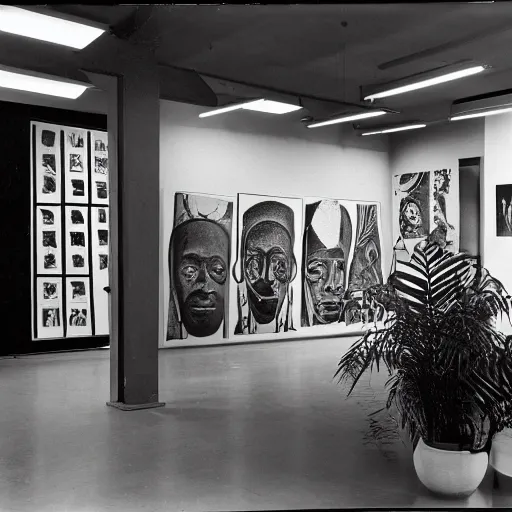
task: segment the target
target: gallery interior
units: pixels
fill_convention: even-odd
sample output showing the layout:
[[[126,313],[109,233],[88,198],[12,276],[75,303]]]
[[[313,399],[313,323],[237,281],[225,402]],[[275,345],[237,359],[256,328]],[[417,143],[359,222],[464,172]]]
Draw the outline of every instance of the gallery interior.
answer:
[[[508,508],[512,506],[512,338],[511,311],[512,195],[512,2],[416,4],[178,5],[88,5],[0,6],[1,224],[2,342],[0,346],[0,511],[54,512],[251,510]]]

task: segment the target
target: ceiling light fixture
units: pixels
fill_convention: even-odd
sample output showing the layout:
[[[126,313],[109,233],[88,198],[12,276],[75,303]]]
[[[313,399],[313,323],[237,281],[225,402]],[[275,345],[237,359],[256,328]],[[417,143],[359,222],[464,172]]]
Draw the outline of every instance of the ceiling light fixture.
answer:
[[[76,99],[88,88],[93,85],[72,80],[63,79],[49,75],[11,68],[4,66],[0,66],[0,87],[34,93],[60,97],[70,99]]]
[[[87,46],[105,32],[106,28],[102,28],[99,24],[95,24],[91,22],[84,23],[72,21],[59,17],[44,14],[30,10],[7,5],[0,5],[0,31],[66,46],[81,50]]]
[[[283,114],[298,110],[303,106],[263,99],[258,99],[230,105],[199,114],[200,118],[208,117],[233,111],[242,109],[275,114]]]
[[[467,63],[465,68],[456,71],[452,71],[428,78],[425,77],[431,73],[422,74],[423,80],[420,76],[410,77],[406,80],[410,83],[405,83],[399,86],[399,81],[380,87],[380,90],[364,96],[364,101],[371,101],[378,99],[405,93],[429,87],[470,76],[477,74],[485,70],[488,66],[479,65],[467,67]]]
[[[391,133],[396,132],[409,130],[418,129],[426,127],[426,124],[410,124],[412,125],[407,125],[391,128],[383,129],[376,131],[366,132],[360,134],[363,136]]]
[[[507,113],[512,111],[512,89],[497,91],[467,98],[460,99],[452,103],[450,114],[450,121],[462,120],[466,119],[483,117]]]
[[[472,113],[470,114],[466,114],[450,117],[450,121],[454,121],[466,119],[482,117],[496,115],[505,113],[512,112],[512,106],[507,108],[503,108]]]
[[[313,128],[325,126],[335,124],[348,122],[370,118],[383,115],[389,113],[383,110],[375,110],[356,114],[350,114],[342,116],[337,117],[323,121],[315,122],[311,124],[307,125],[307,128]]]
[[[271,100],[262,99],[255,102],[251,102],[243,107],[244,109],[268,113],[277,114],[283,114],[292,112],[300,109],[303,107],[300,105],[295,105],[287,103],[279,102]]]

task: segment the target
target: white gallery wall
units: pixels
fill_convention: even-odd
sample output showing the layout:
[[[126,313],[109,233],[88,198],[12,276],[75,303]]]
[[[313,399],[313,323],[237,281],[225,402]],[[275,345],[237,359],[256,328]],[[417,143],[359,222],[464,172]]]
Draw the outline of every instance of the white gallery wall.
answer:
[[[168,246],[173,224],[174,192],[192,192],[236,197],[237,193],[247,193],[277,196],[305,197],[312,196],[328,198],[376,201],[381,204],[382,234],[382,250],[384,258],[384,268],[388,269],[392,243],[390,225],[391,218],[389,166],[387,140],[383,138],[369,139],[355,136],[351,127],[328,127],[308,130],[300,122],[301,113],[294,113],[282,116],[243,111],[201,119],[197,117],[205,108],[161,100],[160,164],[161,182],[161,255],[160,346],[177,346],[176,340],[165,343],[169,295]],[[252,335],[239,341],[260,341],[272,338],[287,339],[306,335],[299,331],[274,335]],[[226,343],[219,335],[219,339],[212,340],[207,343]],[[314,330],[307,329],[307,336],[315,336]],[[191,344],[184,339],[182,345]]]
[[[485,206],[482,222],[484,227],[483,248],[483,262],[490,272],[501,280],[509,292],[512,293],[512,236],[497,236],[496,229],[496,185],[512,184],[512,114],[502,114],[502,115],[490,116],[485,119],[485,155],[483,181],[483,195]]]

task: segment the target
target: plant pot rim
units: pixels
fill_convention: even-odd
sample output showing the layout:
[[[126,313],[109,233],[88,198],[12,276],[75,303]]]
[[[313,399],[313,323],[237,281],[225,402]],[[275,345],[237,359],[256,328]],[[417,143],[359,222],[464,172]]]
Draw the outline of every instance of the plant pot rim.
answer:
[[[438,448],[434,447],[429,444],[428,445],[422,437],[421,441],[425,447],[426,448],[432,451],[443,453],[451,453],[461,455],[471,455],[476,454],[481,452],[472,452],[468,450],[453,450]]]

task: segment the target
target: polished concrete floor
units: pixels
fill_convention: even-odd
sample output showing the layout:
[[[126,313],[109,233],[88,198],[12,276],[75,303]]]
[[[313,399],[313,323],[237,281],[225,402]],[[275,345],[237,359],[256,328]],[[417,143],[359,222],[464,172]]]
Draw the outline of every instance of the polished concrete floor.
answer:
[[[503,481],[499,490],[493,489],[491,470],[477,492],[467,500],[444,501],[431,496],[415,477],[410,446],[397,441],[381,446],[364,443],[368,412],[382,405],[384,376],[360,386],[355,397],[347,399],[332,377],[339,357],[353,339],[332,339],[253,345],[160,351],[160,398],[168,404],[162,409],[125,412],[106,407],[109,389],[108,350],[0,359],[0,511],[74,512],[133,511],[277,510],[319,508],[424,507],[512,507],[512,486]]]

